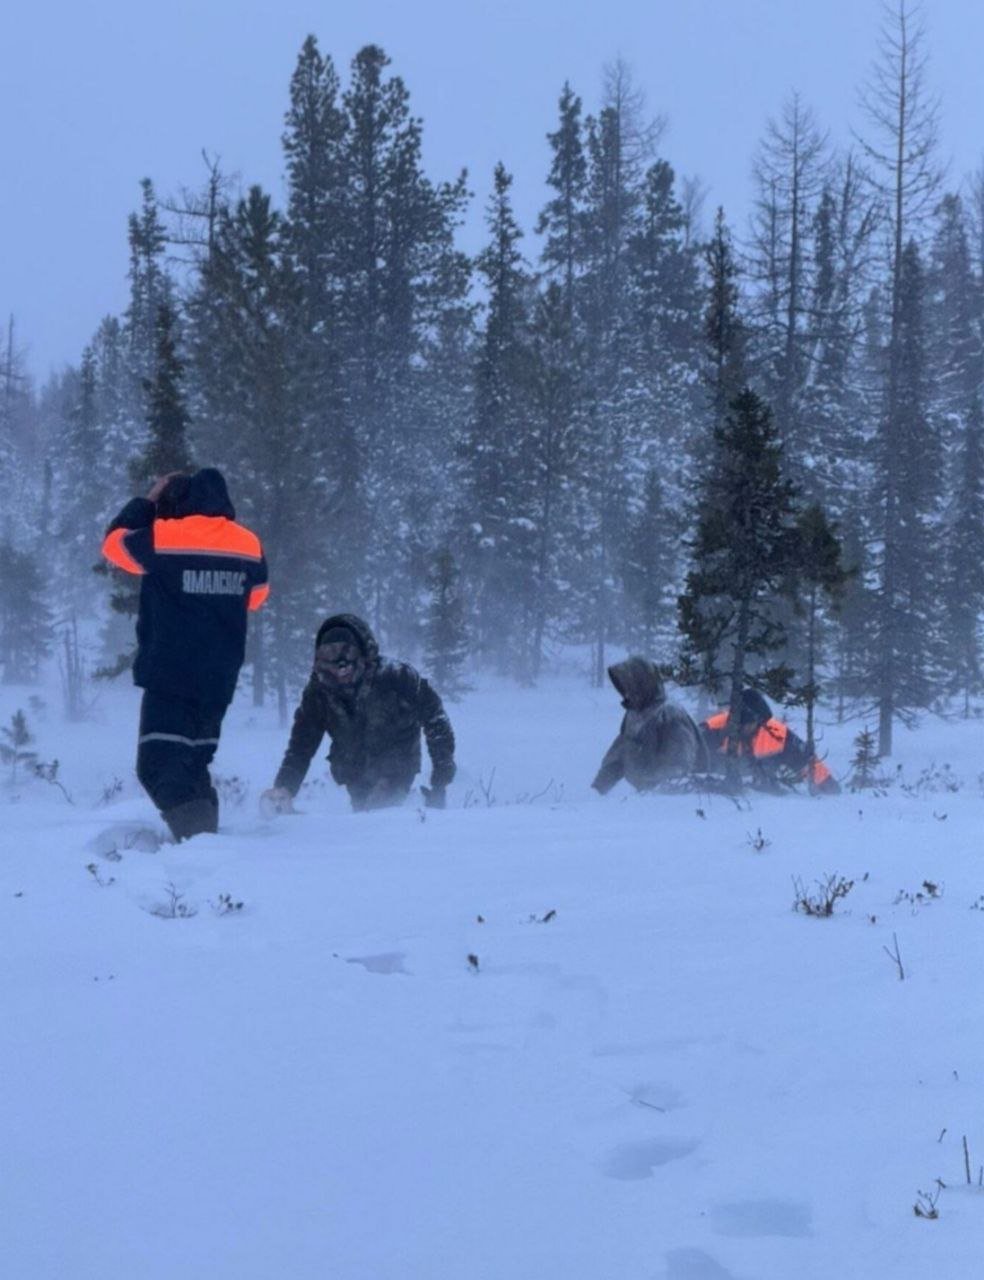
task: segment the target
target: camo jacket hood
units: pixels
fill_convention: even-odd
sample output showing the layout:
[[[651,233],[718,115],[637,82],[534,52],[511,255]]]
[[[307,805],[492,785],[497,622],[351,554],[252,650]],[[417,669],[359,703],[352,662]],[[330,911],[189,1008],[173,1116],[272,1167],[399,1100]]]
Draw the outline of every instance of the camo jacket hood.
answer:
[[[608,668],[609,678],[619,694],[626,709],[641,710],[650,706],[661,704],[666,700],[665,686],[656,664],[638,656],[632,656],[621,662]]]

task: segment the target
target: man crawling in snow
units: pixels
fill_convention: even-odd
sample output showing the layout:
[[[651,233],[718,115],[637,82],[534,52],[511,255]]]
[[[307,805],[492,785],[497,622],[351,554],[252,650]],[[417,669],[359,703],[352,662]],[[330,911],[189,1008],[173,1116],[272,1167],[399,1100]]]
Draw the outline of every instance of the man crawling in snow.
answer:
[[[739,720],[735,756],[742,771],[758,789],[779,791],[798,782],[806,782],[814,795],[836,795],[841,787],[826,764],[809,751],[806,744],[783,722],[773,716],[771,707],[761,692],[749,687],[741,691],[738,713]],[[729,710],[721,710],[703,722],[701,730],[711,769],[724,771],[728,752]]]
[[[280,811],[288,811],[326,732],[332,742],[328,758],[332,779],[348,789],[353,809],[365,810],[398,805],[404,801],[421,766],[420,732],[424,733],[432,765],[430,786],[421,788],[428,807],[444,808],[446,788],[455,775],[453,731],[438,694],[412,666],[382,657],[370,628],[362,619],[348,613],[329,617],[317,631],[313,671],[296,710],[288,746],[274,784],[262,797]]]
[[[606,754],[591,786],[603,795],[623,778],[640,791],[656,789],[665,783],[707,770],[707,758],[698,726],[683,708],[667,701],[663,680],[655,664],[639,656],[634,656],[608,668],[608,674],[622,701],[625,712],[618,736]]]

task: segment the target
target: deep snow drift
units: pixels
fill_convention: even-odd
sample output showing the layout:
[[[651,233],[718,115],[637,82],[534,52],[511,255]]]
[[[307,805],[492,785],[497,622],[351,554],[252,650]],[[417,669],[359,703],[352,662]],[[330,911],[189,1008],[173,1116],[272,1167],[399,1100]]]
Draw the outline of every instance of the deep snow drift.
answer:
[[[619,721],[616,695],[570,680],[529,692],[487,686],[452,708],[462,769],[443,814],[410,803],[399,811],[354,816],[318,761],[298,816],[262,820],[256,798],[274,776],[286,734],[243,702],[232,709],[216,764],[228,796],[221,835],[107,859],[106,831],[156,819],[132,777],[138,694],[127,689],[104,693],[91,723],[63,725],[54,704],[31,710],[28,690],[0,690],[0,724],[20,705],[75,804],[39,780],[0,790],[0,948],[3,1036],[0,1051],[0,1275],[16,1280],[452,1280],[768,1280],[975,1275],[984,1234],[984,1035],[979,1005],[984,926],[980,723],[929,721],[897,742],[905,782],[878,796],[753,798],[744,810],[721,798],[594,796],[587,785]],[[827,920],[792,911],[795,876],[809,892],[834,873],[855,883]],[[828,762],[844,777],[857,724],[824,730]],[[937,1220],[914,1215],[919,1192],[936,1203]]]

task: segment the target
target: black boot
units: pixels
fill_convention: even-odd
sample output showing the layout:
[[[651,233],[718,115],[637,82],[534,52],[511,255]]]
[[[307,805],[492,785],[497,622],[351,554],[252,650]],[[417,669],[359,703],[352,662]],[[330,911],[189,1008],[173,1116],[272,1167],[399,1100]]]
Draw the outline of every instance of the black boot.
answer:
[[[218,805],[209,798],[196,798],[174,807],[162,813],[177,843],[201,833],[216,833],[218,829]]]

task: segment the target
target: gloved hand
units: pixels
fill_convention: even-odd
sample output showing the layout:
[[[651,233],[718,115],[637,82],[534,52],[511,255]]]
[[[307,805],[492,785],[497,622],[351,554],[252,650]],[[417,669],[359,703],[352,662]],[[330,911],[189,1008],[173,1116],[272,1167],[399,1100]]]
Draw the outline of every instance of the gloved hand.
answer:
[[[261,812],[269,816],[293,812],[293,798],[290,792],[284,787],[274,787],[268,789],[261,794],[260,799]]]
[[[446,806],[446,789],[442,786],[433,786],[429,787],[421,786],[421,791],[427,808],[438,809],[444,809]]]
[[[186,473],[179,471],[172,471],[157,478],[148,492],[147,497],[149,501],[157,503],[170,482],[180,476],[185,476]]]

